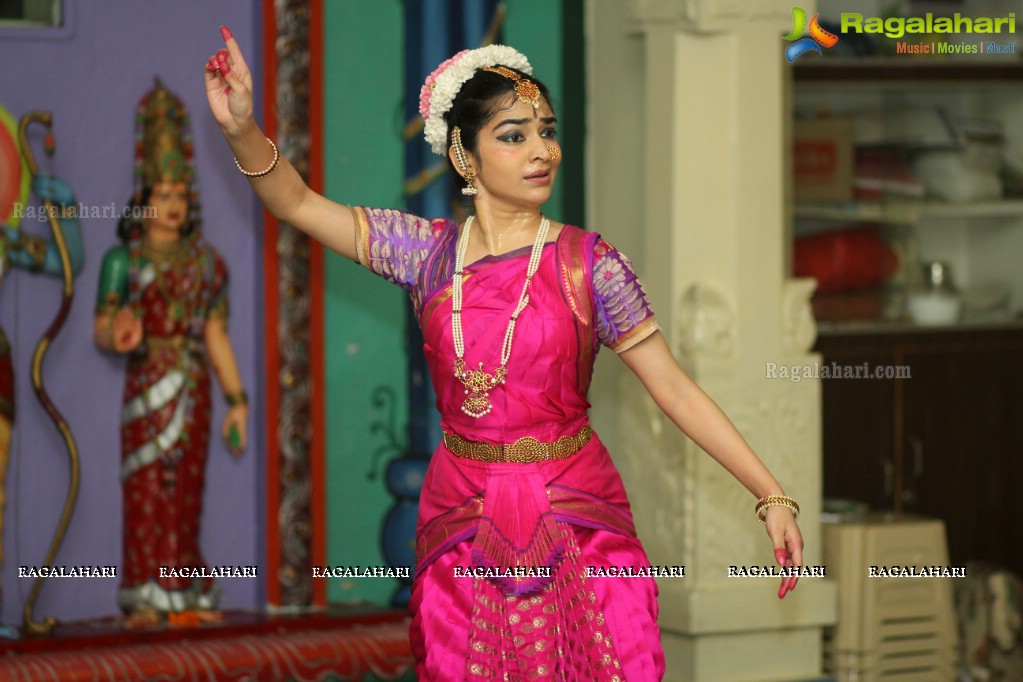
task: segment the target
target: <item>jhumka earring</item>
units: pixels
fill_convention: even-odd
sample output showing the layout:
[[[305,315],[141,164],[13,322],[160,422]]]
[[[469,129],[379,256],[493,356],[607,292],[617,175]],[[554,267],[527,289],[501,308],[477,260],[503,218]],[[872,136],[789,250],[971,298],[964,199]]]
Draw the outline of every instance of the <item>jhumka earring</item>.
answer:
[[[476,175],[470,170],[461,139],[460,128],[456,126],[452,130],[452,146],[454,150],[457,163],[464,176],[467,186],[461,189],[462,194],[468,196],[473,196],[477,194],[477,190],[473,184]]]
[[[553,161],[560,159],[561,155],[561,151],[559,147],[551,145],[547,145],[546,148],[549,154],[549,160]]]

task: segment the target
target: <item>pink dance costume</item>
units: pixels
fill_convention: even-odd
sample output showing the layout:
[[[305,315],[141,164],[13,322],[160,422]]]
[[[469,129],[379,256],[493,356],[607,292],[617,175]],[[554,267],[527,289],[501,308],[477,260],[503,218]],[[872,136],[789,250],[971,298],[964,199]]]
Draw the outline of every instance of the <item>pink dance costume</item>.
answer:
[[[624,487],[605,447],[589,427],[587,394],[596,353],[601,343],[620,353],[657,331],[657,323],[628,259],[595,234],[566,225],[554,242],[547,243],[528,291],[530,301],[518,318],[506,381],[488,392],[493,411],[475,419],[462,411],[467,389],[453,374],[455,356],[451,326],[451,295],[458,225],[447,219],[427,220],[396,210],[354,208],[359,263],[410,293],[421,328],[445,438],[433,454],[422,490],[417,531],[417,561],[410,605],[413,618],[410,634],[419,680],[535,680],[646,682],[663,678],[664,661],[657,624],[656,584],[652,578],[590,577],[594,568],[650,565],[635,530]],[[462,320],[466,367],[497,368],[507,325],[522,290],[531,249],[525,247],[500,256],[488,256],[465,267]],[[547,460],[520,454],[544,449],[535,443],[556,443],[558,455]],[[484,461],[490,453],[512,444],[513,461]]]

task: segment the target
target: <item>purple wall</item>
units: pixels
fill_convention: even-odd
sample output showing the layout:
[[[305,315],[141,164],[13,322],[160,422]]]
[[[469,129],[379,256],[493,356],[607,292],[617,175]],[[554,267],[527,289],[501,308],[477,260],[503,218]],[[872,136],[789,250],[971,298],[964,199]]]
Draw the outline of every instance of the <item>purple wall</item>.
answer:
[[[222,23],[232,28],[255,71],[259,88],[260,1],[222,3],[199,0],[153,3],[134,0],[73,0],[70,30],[14,38],[7,28],[0,33],[0,101],[16,119],[34,108],[53,111],[58,148],[50,169],[71,184],[80,203],[123,206],[132,192],[134,116],[137,103],[158,74],[169,88],[182,97],[191,113],[205,234],[226,258],[231,274],[231,335],[245,384],[253,402],[249,449],[240,460],[234,460],[215,436],[209,457],[202,544],[211,564],[263,566],[263,458],[261,379],[261,213],[207,109],[203,84],[203,65],[221,44],[218,29]],[[121,556],[121,489],[119,483],[118,415],[123,381],[123,359],[101,355],[91,342],[93,309],[102,254],[115,240],[115,220],[83,219],[86,265],[76,281],[76,297],[68,322],[49,353],[44,375],[52,396],[65,415],[78,442],[82,460],[80,497],[64,544],[54,564],[120,565]],[[12,443],[3,534],[3,623],[18,623],[33,580],[17,577],[17,566],[41,564],[59,517],[68,484],[68,464],[62,441],[36,400],[30,384],[29,365],[33,348],[58,306],[61,284],[55,279],[18,271],[5,277],[0,302],[0,320],[13,345],[18,413]],[[34,613],[69,620],[116,614],[117,579],[47,579]],[[258,579],[221,579],[225,608],[251,608],[263,604],[263,575]],[[217,432],[225,409],[219,388],[215,392],[214,422]],[[23,222],[26,231],[47,235],[48,224]]]

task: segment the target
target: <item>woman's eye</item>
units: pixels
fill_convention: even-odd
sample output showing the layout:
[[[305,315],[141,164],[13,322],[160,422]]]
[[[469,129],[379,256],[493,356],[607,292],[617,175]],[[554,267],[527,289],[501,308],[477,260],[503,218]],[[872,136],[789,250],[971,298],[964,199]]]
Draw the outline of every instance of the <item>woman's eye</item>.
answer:
[[[515,143],[523,141],[525,139],[523,135],[517,132],[513,132],[500,137],[499,140],[506,142]]]
[[[549,128],[544,130],[541,134],[543,137],[552,138],[557,138],[557,132],[555,128]]]

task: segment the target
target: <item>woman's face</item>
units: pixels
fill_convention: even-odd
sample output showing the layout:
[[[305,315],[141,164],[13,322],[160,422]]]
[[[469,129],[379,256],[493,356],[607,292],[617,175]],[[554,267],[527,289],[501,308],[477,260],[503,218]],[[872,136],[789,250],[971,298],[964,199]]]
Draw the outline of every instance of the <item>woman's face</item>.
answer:
[[[186,183],[182,182],[172,183],[164,182],[153,185],[148,204],[152,211],[152,216],[147,212],[145,220],[145,227],[150,230],[171,231],[178,232],[184,225],[187,217],[188,207],[188,188]]]
[[[509,204],[512,209],[522,206],[540,206],[549,199],[560,162],[560,147],[556,138],[556,119],[548,103],[544,99],[539,109],[515,98],[511,107],[499,109],[478,132],[474,168],[477,174],[476,184],[478,191],[477,201],[496,201]],[[554,160],[549,147],[557,149]]]

